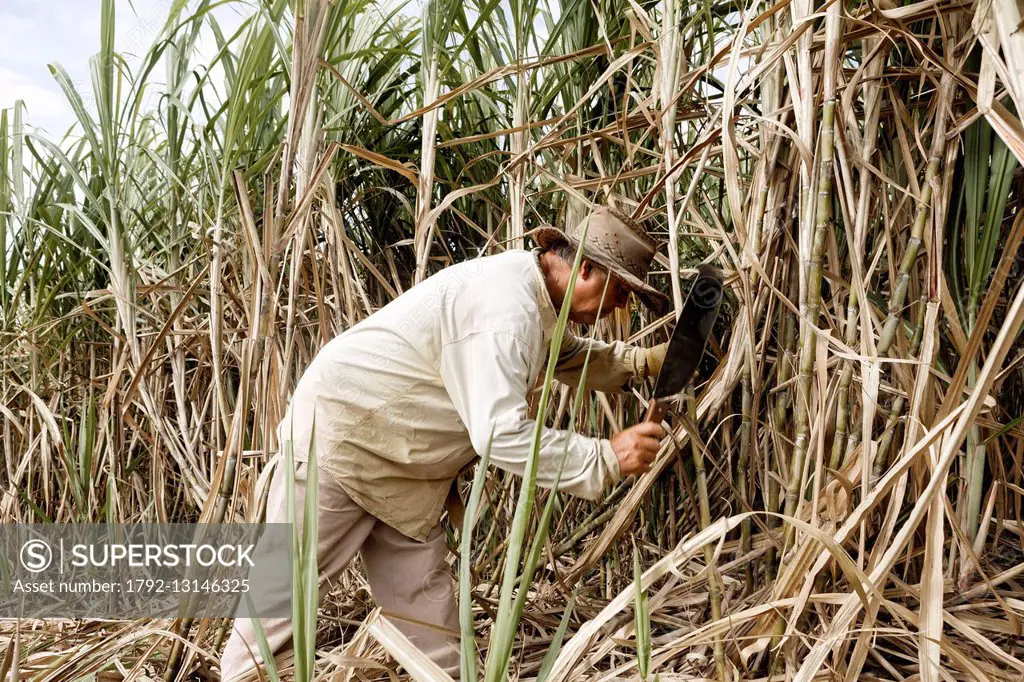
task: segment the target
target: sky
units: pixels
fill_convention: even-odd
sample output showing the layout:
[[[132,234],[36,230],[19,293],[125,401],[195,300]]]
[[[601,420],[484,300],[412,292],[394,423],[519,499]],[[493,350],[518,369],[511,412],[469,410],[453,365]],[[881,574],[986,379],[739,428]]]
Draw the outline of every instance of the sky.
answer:
[[[43,130],[52,138],[59,139],[74,122],[74,116],[46,65],[56,61],[64,67],[80,92],[92,91],[88,59],[99,50],[101,0],[0,0],[0,109],[12,107],[18,99],[23,100],[26,107],[25,122]],[[136,68],[164,24],[173,0],[115,0],[115,50],[124,57],[132,69]],[[240,24],[239,9],[228,6],[216,10],[218,19],[228,34]]]
[[[76,120],[48,67],[54,61],[63,67],[89,106],[92,92],[89,60],[99,49],[101,18],[101,0],[0,0],[0,109],[12,108],[19,99],[25,103],[24,122],[45,132],[50,139],[60,140]],[[115,0],[115,48],[134,73],[164,25],[174,0]],[[248,15],[255,0],[239,0],[218,5],[213,11],[225,35],[231,35]],[[212,58],[215,52],[214,43],[207,28],[198,45],[198,55]],[[401,8],[403,13],[418,15],[421,5],[414,0]],[[164,70],[158,66],[149,79],[150,84],[159,82]],[[544,33],[543,23],[538,16],[538,29]],[[500,0],[504,6],[509,0]]]

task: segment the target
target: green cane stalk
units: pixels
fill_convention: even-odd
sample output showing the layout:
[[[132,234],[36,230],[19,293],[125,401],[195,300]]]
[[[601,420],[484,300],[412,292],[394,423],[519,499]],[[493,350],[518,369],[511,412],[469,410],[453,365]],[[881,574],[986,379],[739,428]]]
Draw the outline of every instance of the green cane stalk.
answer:
[[[532,447],[526,466],[509,536],[509,546],[504,558],[504,566],[498,611],[494,624],[486,663],[485,678],[488,682],[499,682],[504,679],[508,668],[512,648],[521,613],[516,613],[513,602],[513,595],[522,552],[536,493],[536,470],[542,433],[544,428],[543,418],[537,417]],[[569,305],[583,254],[578,248],[573,264],[566,293],[555,326],[550,344],[544,383],[538,405],[537,414],[542,415],[546,413],[560,347],[568,323]],[[580,240],[584,244],[590,221],[585,224]]]

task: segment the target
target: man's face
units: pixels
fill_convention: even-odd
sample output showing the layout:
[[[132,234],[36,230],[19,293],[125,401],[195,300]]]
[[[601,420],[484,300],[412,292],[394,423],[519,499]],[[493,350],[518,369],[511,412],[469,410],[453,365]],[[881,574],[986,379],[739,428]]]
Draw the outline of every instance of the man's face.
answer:
[[[627,284],[600,266],[596,266],[585,259],[580,265],[570,307],[569,319],[576,323],[592,325],[599,319],[609,316],[615,309],[626,307],[631,289]]]

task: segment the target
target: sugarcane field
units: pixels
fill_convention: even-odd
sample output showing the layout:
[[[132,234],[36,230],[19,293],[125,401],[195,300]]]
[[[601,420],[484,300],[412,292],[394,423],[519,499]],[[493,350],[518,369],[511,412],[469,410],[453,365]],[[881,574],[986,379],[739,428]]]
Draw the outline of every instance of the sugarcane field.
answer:
[[[0,0],[0,680],[17,681],[432,682],[470,681],[945,682],[1024,680],[1024,4],[1005,0]]]

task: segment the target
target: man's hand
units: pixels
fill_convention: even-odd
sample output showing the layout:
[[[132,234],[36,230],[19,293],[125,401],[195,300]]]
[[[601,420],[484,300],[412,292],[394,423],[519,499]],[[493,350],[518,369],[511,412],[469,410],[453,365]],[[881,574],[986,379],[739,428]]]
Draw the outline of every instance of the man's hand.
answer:
[[[623,476],[645,473],[650,470],[652,464],[660,447],[660,440],[666,435],[663,427],[659,424],[651,422],[644,422],[623,430],[611,437],[610,442],[618,460],[621,474]]]

